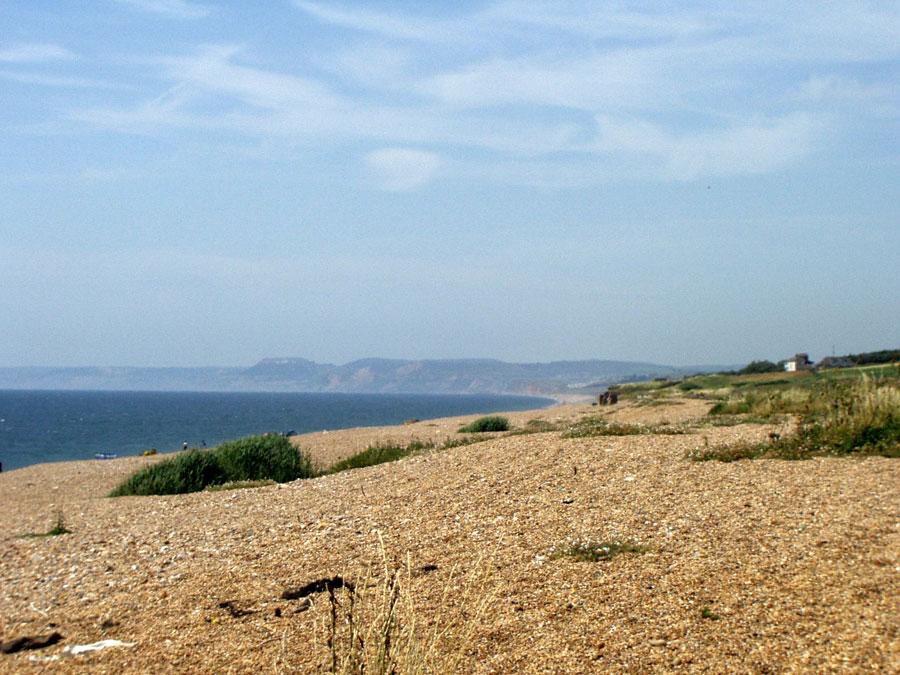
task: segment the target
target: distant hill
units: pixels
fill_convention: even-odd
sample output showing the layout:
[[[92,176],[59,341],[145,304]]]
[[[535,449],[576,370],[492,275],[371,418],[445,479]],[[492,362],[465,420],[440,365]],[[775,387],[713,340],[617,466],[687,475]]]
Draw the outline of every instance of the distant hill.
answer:
[[[302,358],[267,358],[248,368],[235,368],[33,367],[0,368],[0,389],[148,390],[155,391],[277,391],[381,393],[422,393],[467,394],[482,393],[551,396],[570,394],[595,394],[597,390],[615,382],[664,376],[669,377],[723,369],[727,366],[700,366],[681,368],[650,363],[602,360],[564,361],[545,363],[510,363],[489,359],[408,360],[368,358],[341,365],[321,364]]]

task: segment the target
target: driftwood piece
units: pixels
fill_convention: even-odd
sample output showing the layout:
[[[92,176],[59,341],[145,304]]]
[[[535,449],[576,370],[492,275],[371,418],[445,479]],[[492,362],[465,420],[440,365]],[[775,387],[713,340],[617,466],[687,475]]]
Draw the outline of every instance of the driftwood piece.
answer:
[[[59,632],[55,632],[42,636],[23,636],[0,644],[0,652],[7,654],[15,653],[24,650],[31,650],[43,648],[53,645],[64,638]]]

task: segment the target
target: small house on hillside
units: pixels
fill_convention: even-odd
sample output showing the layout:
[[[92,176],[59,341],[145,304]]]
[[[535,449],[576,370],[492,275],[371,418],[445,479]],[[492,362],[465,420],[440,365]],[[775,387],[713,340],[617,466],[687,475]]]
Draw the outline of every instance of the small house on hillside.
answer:
[[[784,367],[785,371],[794,372],[804,370],[811,370],[815,368],[814,364],[809,359],[808,354],[804,353],[799,353],[792,358],[787,360]]]

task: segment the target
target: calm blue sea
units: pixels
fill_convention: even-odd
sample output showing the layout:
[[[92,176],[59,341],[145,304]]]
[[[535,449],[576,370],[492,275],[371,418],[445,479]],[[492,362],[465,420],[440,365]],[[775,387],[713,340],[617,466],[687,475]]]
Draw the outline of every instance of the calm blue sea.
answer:
[[[114,453],[120,456],[136,455],[151,447],[163,453],[180,450],[185,441],[191,446],[212,445],[253,434],[294,431],[298,433],[356,427],[398,424],[409,418],[426,419],[459,415],[533,409],[549,406],[553,401],[544,398],[487,395],[446,395],[281,393],[120,392],[79,391],[0,391],[0,462],[4,471],[44,462],[90,459],[97,453]]]

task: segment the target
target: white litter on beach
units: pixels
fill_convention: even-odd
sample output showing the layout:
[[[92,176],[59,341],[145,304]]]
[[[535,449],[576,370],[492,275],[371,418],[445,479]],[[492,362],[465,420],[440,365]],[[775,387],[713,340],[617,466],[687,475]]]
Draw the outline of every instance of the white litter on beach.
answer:
[[[137,643],[128,643],[112,639],[106,639],[94,643],[83,645],[73,645],[64,647],[63,652],[66,655],[72,656],[91,651],[96,651],[111,647],[123,646],[128,647],[134,646]]]

